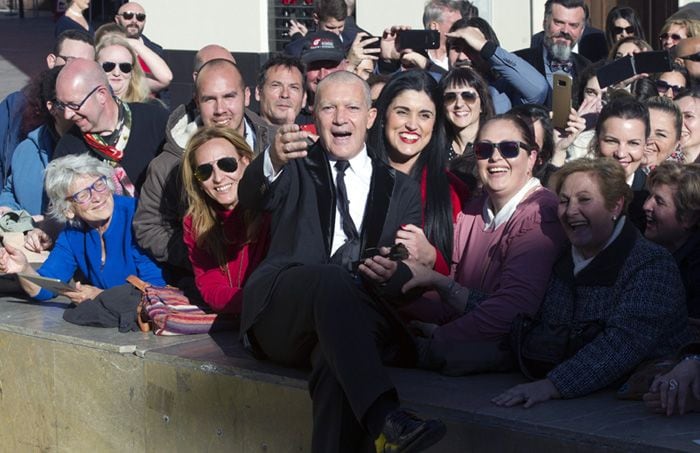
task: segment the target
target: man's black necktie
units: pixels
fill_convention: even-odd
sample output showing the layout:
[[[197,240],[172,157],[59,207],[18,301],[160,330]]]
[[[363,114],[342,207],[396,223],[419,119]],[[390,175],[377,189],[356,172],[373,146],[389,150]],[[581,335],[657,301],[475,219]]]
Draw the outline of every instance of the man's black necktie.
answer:
[[[359,235],[349,212],[349,203],[346,186],[344,180],[344,175],[345,171],[350,165],[348,161],[343,160],[339,160],[334,164],[337,171],[336,179],[337,195],[336,204],[341,216],[341,222],[343,230],[348,240],[358,239]]]

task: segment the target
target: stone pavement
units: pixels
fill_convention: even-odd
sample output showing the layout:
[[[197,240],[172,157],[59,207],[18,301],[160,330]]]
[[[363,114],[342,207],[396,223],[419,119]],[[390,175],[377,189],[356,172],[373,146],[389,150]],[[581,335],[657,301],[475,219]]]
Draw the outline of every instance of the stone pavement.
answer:
[[[33,12],[29,12],[24,19],[4,13],[0,13],[0,100],[5,98],[7,94],[22,88],[32,76],[46,68],[45,57],[52,49],[54,41],[53,31],[54,23],[51,16],[43,12],[35,18]]]

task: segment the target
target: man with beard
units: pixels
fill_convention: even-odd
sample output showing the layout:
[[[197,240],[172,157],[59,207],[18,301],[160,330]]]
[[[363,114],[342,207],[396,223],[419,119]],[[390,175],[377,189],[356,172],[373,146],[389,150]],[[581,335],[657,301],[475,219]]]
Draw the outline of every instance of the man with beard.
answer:
[[[145,26],[146,16],[144,8],[139,4],[135,2],[127,2],[122,5],[115,16],[115,22],[123,29],[126,34],[127,38],[136,39],[141,41],[146,46],[163,58],[164,54],[163,48],[146,37],[143,33]]]
[[[171,81],[173,76],[166,62],[163,48],[149,39],[143,34],[146,18],[145,10],[141,5],[135,2],[127,2],[122,5],[115,16],[115,21],[125,33],[133,50],[137,53],[139,63],[147,77],[148,86],[153,93],[157,93],[159,98],[167,105],[169,105],[169,95],[167,88]],[[151,62],[150,66],[146,61]]]
[[[557,72],[571,74],[574,84],[571,92],[578,92],[577,83],[577,76],[591,61],[573,52],[572,48],[577,44],[585,28],[585,5],[583,0],[548,0],[545,4],[545,13],[543,25],[545,35],[542,45],[538,47],[522,49],[515,53],[533,66],[546,78],[550,88],[546,102],[547,107],[551,107],[551,89],[553,85],[553,74]]]
[[[526,61],[502,48],[494,31],[484,19],[477,17],[467,19],[460,19],[454,23],[447,35],[448,62],[450,69],[463,66],[471,66],[488,82],[491,95],[496,113],[504,113],[510,110],[513,105],[528,104],[537,104],[545,102],[549,89],[547,82],[544,77]]]

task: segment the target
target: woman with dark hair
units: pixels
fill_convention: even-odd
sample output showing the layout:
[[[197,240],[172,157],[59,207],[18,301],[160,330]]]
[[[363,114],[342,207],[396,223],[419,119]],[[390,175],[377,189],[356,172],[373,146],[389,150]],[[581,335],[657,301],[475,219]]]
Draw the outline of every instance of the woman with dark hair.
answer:
[[[73,29],[81,31],[90,35],[90,36],[94,36],[94,29],[84,16],[84,12],[90,7],[91,0],[68,0],[65,12],[56,22],[54,30],[54,36],[57,37],[65,30]]]
[[[446,171],[447,160],[443,120],[444,112],[437,107],[442,104],[442,95],[437,83],[426,71],[412,70],[397,74],[385,85],[376,103],[377,118],[369,134],[368,143],[371,150],[382,160],[397,170],[409,175],[421,185],[423,212],[423,226],[405,225],[397,233],[396,241],[405,244],[411,256],[423,264],[447,275],[450,269],[449,262],[452,253],[453,223],[468,192],[458,179]]]
[[[481,124],[494,114],[493,106],[486,81],[473,69],[469,67],[457,67],[448,72],[441,80],[439,86],[442,103],[444,113],[449,164],[451,170],[460,168],[460,172],[454,171],[473,191],[478,186],[475,168],[476,161],[472,147]]]
[[[630,203],[629,212],[630,221],[643,231],[645,222],[642,206],[648,194],[645,187],[646,178],[642,166],[646,144],[650,134],[649,110],[645,105],[630,95],[624,94],[612,100],[602,109],[595,131],[595,137],[592,144],[594,153],[597,157],[611,157],[621,164],[624,170],[627,183],[633,192],[633,198]]]
[[[566,130],[554,129],[547,109],[540,105],[527,104],[514,107],[511,112],[525,119],[533,128],[538,149],[538,157],[532,174],[539,179],[544,186],[548,186],[549,177],[570,158],[568,151],[586,125],[586,121],[572,107]]]
[[[26,139],[19,143],[12,155],[11,164],[11,171],[0,194],[0,213],[10,210],[25,210],[34,216],[44,214],[48,208],[47,199],[43,191],[44,181],[44,171],[53,154],[54,147],[62,135],[72,126],[71,122],[65,119],[63,113],[54,109],[55,95],[55,82],[61,67],[55,67],[41,73],[26,89],[27,102],[23,114],[22,129],[27,135]]]
[[[659,96],[664,96],[673,99],[684,89],[690,87],[692,84],[692,79],[689,75],[687,69],[683,66],[674,65],[673,70],[659,74],[655,81],[655,87]]]
[[[453,259],[456,264],[452,277],[441,275],[414,261],[407,261],[414,277],[404,287],[404,292],[415,287],[436,289],[441,300],[423,298],[405,309],[417,322],[413,323],[426,339],[420,343],[421,366],[453,373],[463,373],[483,370],[489,367],[479,359],[474,360],[476,368],[464,369],[449,360],[449,351],[462,351],[467,356],[476,342],[491,342],[495,345],[508,334],[515,316],[522,312],[534,314],[537,310],[549,280],[553,263],[563,249],[564,235],[556,216],[557,198],[531,174],[538,156],[532,127],[519,116],[508,113],[487,120],[480,129],[474,146],[479,174],[483,183],[483,195],[470,201],[457,218]]]
[[[624,6],[615,6],[608,13],[606,20],[605,32],[608,48],[612,49],[615,43],[626,37],[632,36],[639,39],[645,40],[645,34],[638,18],[635,12],[632,8]]]
[[[495,397],[492,402],[500,406],[510,407],[522,404],[527,408],[549,399],[581,397],[617,382],[643,361],[661,357],[671,353],[692,338],[689,331],[680,275],[669,252],[644,238],[624,216],[631,194],[625,172],[619,164],[610,158],[581,159],[565,164],[555,176],[554,188],[558,195],[558,217],[571,246],[557,260],[539,311],[540,322],[575,332],[577,328],[588,332],[588,338],[581,339],[582,346],[550,369],[531,369],[537,381],[518,385]]]
[[[644,40],[640,38],[631,36],[618,40],[611,48],[608,58],[609,61],[616,60],[623,57],[643,52],[653,51],[652,46]]]
[[[536,104],[545,102],[549,91],[549,86],[544,76],[522,58],[502,48],[494,30],[484,18],[474,17],[467,20],[463,19],[456,21],[452,26],[447,34],[447,46],[449,63],[451,68],[466,66],[471,66],[487,81],[495,113],[505,113],[514,105],[531,103]]]
[[[683,121],[683,126],[681,132],[681,148],[683,152],[686,163],[697,163],[700,159],[700,87],[691,87],[680,91],[674,100],[681,110]]]
[[[268,240],[268,224],[258,215],[238,209],[238,184],[246,168],[253,158],[253,152],[243,137],[232,129],[219,127],[205,127],[198,130],[190,139],[185,150],[181,171],[182,183],[187,199],[188,207],[184,220],[183,236],[194,273],[196,285],[205,302],[216,312],[238,315],[242,308],[242,288],[247,278],[262,260],[267,252]]]

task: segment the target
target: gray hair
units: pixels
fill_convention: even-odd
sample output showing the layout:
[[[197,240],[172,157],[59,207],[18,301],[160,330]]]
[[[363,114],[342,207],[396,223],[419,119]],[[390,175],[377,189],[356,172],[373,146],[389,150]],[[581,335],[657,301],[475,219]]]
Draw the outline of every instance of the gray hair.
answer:
[[[371,108],[372,105],[370,88],[366,81],[357,75],[353,73],[343,70],[330,73],[318,83],[314,106],[314,111],[317,111],[317,108],[320,97],[317,93],[320,93],[322,87],[331,82],[340,82],[346,84],[356,83],[359,82],[363,89],[363,95],[367,108]]]
[[[61,222],[67,222],[72,225],[76,226],[80,224],[80,219],[68,219],[65,213],[71,207],[70,203],[66,198],[73,194],[68,193],[73,182],[77,177],[84,176],[106,177],[109,190],[114,193],[113,168],[108,164],[86,153],[77,155],[68,155],[54,160],[49,163],[45,171],[45,190],[49,200],[49,215]]]
[[[443,22],[443,14],[446,9],[461,11],[462,0],[429,0],[425,6],[423,16],[423,26],[427,29],[430,22]]]

